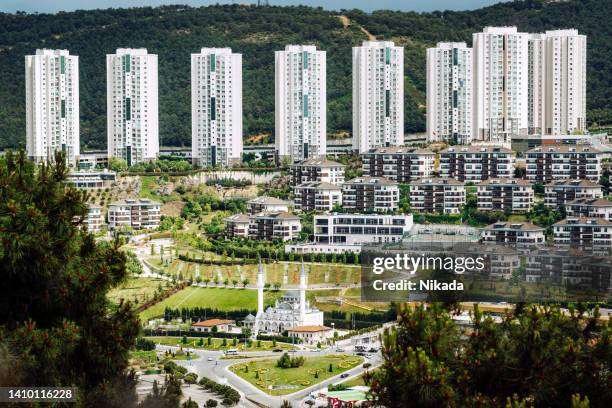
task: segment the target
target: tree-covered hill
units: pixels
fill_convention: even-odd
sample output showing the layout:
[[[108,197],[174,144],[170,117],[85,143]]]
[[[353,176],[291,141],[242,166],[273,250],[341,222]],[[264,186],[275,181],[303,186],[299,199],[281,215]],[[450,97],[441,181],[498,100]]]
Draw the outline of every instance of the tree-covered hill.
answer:
[[[464,40],[471,44],[471,33],[489,25],[518,25],[520,30],[527,31],[574,27],[589,36],[588,73],[588,108],[590,121],[612,123],[612,27],[606,20],[612,13],[612,0],[573,0],[565,2],[531,0],[505,3],[469,12],[435,12],[431,13],[379,12],[369,14],[356,10],[332,12],[306,7],[279,7],[217,6],[196,8],[179,6],[81,11],[54,14],[0,14],[0,147],[20,146],[25,144],[24,55],[31,54],[38,48],[65,48],[80,58],[81,142],[84,147],[104,148],[106,144],[106,88],[105,55],[120,47],[143,47],[159,55],[160,115],[160,137],[163,145],[190,145],[190,54],[204,47],[228,47],[243,54],[243,93],[245,138],[252,135],[274,133],[274,51],[283,49],[286,44],[309,43],[328,52],[328,132],[332,135],[351,130],[351,47],[367,38],[368,32],[380,39],[391,39],[405,47],[406,94],[405,99],[405,128],[407,132],[424,130],[425,96],[425,49],[439,41]]]

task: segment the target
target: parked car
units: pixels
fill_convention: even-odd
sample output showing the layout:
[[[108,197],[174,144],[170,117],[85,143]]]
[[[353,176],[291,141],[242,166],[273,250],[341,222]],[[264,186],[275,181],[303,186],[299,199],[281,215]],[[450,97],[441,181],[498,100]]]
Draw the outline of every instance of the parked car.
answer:
[[[342,378],[346,378],[350,375],[348,373],[344,373],[339,376]]]
[[[208,361],[213,361],[213,358],[212,357],[208,357]]]
[[[378,349],[373,347],[369,349],[368,352],[371,353],[377,353],[378,351]]]
[[[274,352],[281,352],[284,350],[277,348],[272,350]]]
[[[339,352],[344,352],[344,349],[340,348],[336,348],[336,350],[334,351]]]
[[[359,356],[364,356],[367,355],[363,352],[357,352],[356,355]]]

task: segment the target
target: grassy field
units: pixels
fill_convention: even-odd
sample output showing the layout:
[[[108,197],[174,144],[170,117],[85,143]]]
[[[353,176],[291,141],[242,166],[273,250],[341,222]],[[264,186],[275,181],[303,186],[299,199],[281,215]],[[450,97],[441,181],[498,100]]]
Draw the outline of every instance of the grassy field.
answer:
[[[216,308],[222,310],[235,310],[246,309],[255,310],[257,307],[257,291],[249,289],[215,288],[188,287],[147,309],[140,314],[140,317],[143,322],[153,318],[163,316],[165,307],[174,308],[180,308],[205,307]],[[277,298],[282,295],[282,292],[265,292],[263,300],[267,303],[272,303]]]
[[[250,361],[234,365],[230,367],[231,371],[266,393],[273,393],[273,395],[285,395],[290,394],[305,388],[348,370],[362,363],[363,359],[360,357],[344,355],[331,355],[329,356],[307,357],[303,366],[298,368],[279,368],[276,365],[278,359],[269,359]],[[275,386],[290,385],[296,387],[289,389],[268,390],[269,385]],[[332,372],[328,372],[330,364],[332,365]]]
[[[130,301],[136,304],[140,304],[146,299],[150,299],[161,284],[163,289],[165,287],[166,281],[154,278],[132,278],[127,280],[124,284],[111,290],[108,295],[109,300],[113,303],[118,304],[121,299],[125,301]]]
[[[238,349],[240,351],[269,351],[277,348],[280,349],[288,349],[293,346],[290,344],[277,342],[275,346],[272,341],[260,341],[258,347],[258,342],[256,341],[252,343],[251,348],[246,344],[238,342],[234,346],[233,339],[227,339],[226,345],[223,347],[223,339],[213,338],[210,345],[208,343],[208,338],[202,338],[203,343],[201,346],[199,343],[200,338],[195,338],[191,337],[187,338],[187,343],[182,343],[182,338],[176,337],[153,337],[147,337],[147,339],[151,340],[158,344],[174,346],[181,346],[185,348],[201,349],[206,350],[226,350],[232,348]]]
[[[199,276],[202,280],[209,279],[212,283],[216,277],[221,283],[227,278],[232,286],[233,279],[240,283],[247,278],[251,283],[256,281],[258,266],[254,264],[226,266],[201,264],[182,261],[178,259],[174,259],[166,265],[166,260],[162,263],[159,256],[150,259],[150,263],[177,277],[180,273],[184,278],[194,279]],[[360,281],[361,266],[330,264],[305,264],[305,269],[309,276],[309,284],[320,284],[325,283],[329,284],[356,283]],[[266,276],[266,282],[272,284],[277,283],[299,285],[300,263],[279,262],[277,263],[264,265]],[[212,259],[211,254],[208,259]]]

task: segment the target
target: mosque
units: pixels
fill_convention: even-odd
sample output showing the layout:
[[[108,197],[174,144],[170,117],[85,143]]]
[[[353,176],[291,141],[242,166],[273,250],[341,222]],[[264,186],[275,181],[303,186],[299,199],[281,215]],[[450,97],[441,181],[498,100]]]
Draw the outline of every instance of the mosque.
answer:
[[[269,307],[264,310],[264,289],[265,279],[263,265],[260,262],[257,279],[258,301],[257,316],[249,314],[243,322],[244,326],[252,329],[253,334],[267,333],[278,334],[293,328],[307,326],[323,326],[324,318],[324,313],[315,307],[311,307],[309,303],[306,299],[307,277],[302,262],[300,273],[300,283],[299,290],[290,290],[284,293],[280,300],[277,300],[274,307]]]

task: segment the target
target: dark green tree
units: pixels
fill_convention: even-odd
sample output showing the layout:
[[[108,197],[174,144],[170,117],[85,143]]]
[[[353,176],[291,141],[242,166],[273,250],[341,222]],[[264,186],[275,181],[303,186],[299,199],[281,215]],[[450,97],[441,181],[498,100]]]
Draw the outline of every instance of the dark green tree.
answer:
[[[133,381],[125,374],[129,349],[133,347],[139,330],[139,321],[130,304],[122,302],[112,309],[106,295],[108,291],[126,279],[126,257],[115,244],[97,243],[92,236],[79,228],[87,211],[86,193],[65,187],[64,182],[68,171],[62,156],[58,155],[54,164],[37,166],[27,159],[24,151],[14,154],[9,151],[0,161],[0,237],[2,244],[0,251],[0,272],[2,283],[0,287],[0,342],[5,343],[19,370],[11,377],[15,385],[32,386],[75,386],[80,390],[83,405],[95,405],[114,406],[118,392],[122,392],[120,406],[129,406],[135,403],[135,394],[130,385]]]

